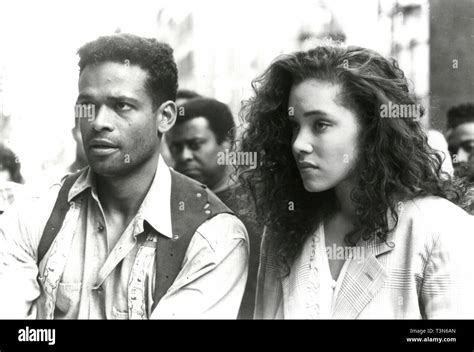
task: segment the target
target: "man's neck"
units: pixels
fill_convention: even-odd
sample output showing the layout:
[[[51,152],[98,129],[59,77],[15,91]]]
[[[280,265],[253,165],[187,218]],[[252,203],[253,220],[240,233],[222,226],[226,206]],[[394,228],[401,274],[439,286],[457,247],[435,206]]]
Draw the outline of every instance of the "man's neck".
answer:
[[[119,177],[105,177],[97,176],[97,190],[100,201],[106,215],[109,214],[119,215],[125,219],[130,219],[134,217],[147,194],[150,188],[156,173],[158,162],[158,153],[150,161],[139,167],[129,174]]]
[[[208,187],[215,193],[220,192],[225,190],[232,186],[235,182],[233,181],[231,177],[232,169],[231,167],[227,167],[224,174],[216,184],[211,187]]]

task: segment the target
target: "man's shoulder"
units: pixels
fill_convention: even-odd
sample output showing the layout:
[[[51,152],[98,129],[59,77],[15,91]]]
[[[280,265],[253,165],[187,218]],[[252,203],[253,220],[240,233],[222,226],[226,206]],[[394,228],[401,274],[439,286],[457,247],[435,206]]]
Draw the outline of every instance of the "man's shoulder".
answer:
[[[210,206],[214,208],[214,211],[231,213],[232,211],[220,198],[205,185],[197,181],[170,168],[172,184],[171,189],[171,195],[172,199],[177,199],[184,200],[189,198],[208,202]]]
[[[206,240],[213,249],[216,250],[232,245],[237,241],[243,241],[248,243],[248,233],[242,221],[235,215],[228,213],[220,213],[203,222],[196,231],[196,233]]]

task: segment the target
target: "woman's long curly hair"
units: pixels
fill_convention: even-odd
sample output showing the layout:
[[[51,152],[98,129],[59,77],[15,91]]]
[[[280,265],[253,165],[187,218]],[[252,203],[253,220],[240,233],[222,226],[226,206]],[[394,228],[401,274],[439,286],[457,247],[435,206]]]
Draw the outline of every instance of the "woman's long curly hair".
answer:
[[[416,106],[417,101],[409,91],[407,80],[395,60],[388,60],[372,50],[358,47],[346,47],[331,44],[277,58],[263,74],[252,82],[254,97],[244,103],[241,113],[245,129],[236,145],[240,152],[259,152],[259,164],[255,169],[245,165],[237,166],[236,174],[241,184],[249,190],[256,205],[257,217],[267,228],[270,235],[269,239],[280,263],[285,266],[288,272],[293,261],[299,254],[305,241],[311,234],[315,226],[338,207],[333,189],[315,194],[305,190],[292,152],[292,129],[289,122],[288,101],[291,87],[308,79],[316,79],[340,85],[342,89],[342,101],[345,107],[355,111],[362,127],[359,144],[359,154],[355,171],[357,183],[351,194],[358,219],[357,230],[365,240],[376,236],[385,241],[389,228],[387,210],[390,209],[395,225],[398,223],[397,203],[425,195],[434,195],[448,199],[464,208],[468,206],[464,200],[466,186],[459,180],[452,179],[441,171],[442,157],[428,145],[426,136],[418,119],[402,118],[381,118],[381,106],[392,104]],[[349,233],[345,241],[353,244]]]

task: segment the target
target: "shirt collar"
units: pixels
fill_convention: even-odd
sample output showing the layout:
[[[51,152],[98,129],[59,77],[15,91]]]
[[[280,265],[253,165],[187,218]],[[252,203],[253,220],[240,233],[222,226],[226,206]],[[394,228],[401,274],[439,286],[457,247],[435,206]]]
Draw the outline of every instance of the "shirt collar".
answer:
[[[156,231],[169,238],[172,238],[171,208],[170,204],[171,194],[171,174],[169,168],[160,154],[156,172],[150,188],[143,202],[138,211],[137,218],[140,222],[140,227],[143,227],[143,221],[147,221]],[[81,193],[90,188],[92,196],[98,201],[97,192],[96,192],[94,175],[89,166],[79,177],[74,184],[68,194],[68,201],[70,202]]]

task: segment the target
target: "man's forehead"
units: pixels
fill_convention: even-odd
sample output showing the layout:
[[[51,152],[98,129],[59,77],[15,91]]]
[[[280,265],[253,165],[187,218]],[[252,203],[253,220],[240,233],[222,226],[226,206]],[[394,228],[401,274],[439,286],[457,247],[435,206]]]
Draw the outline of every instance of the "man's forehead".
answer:
[[[467,138],[474,139],[474,122],[468,122],[470,123],[465,123],[461,124],[455,128],[454,129],[452,133],[452,137],[460,138],[465,139]]]
[[[87,65],[82,71],[79,77],[79,91],[94,88],[99,88],[118,89],[115,87],[122,87],[119,89],[133,90],[139,92],[145,91],[145,84],[148,77],[148,73],[140,67],[136,65],[127,65],[122,63],[110,62],[105,62],[101,63]]]
[[[170,134],[172,135],[173,139],[186,139],[205,138],[210,135],[214,135],[213,131],[210,128],[208,120],[204,117],[196,117],[178,124],[172,129]]]

